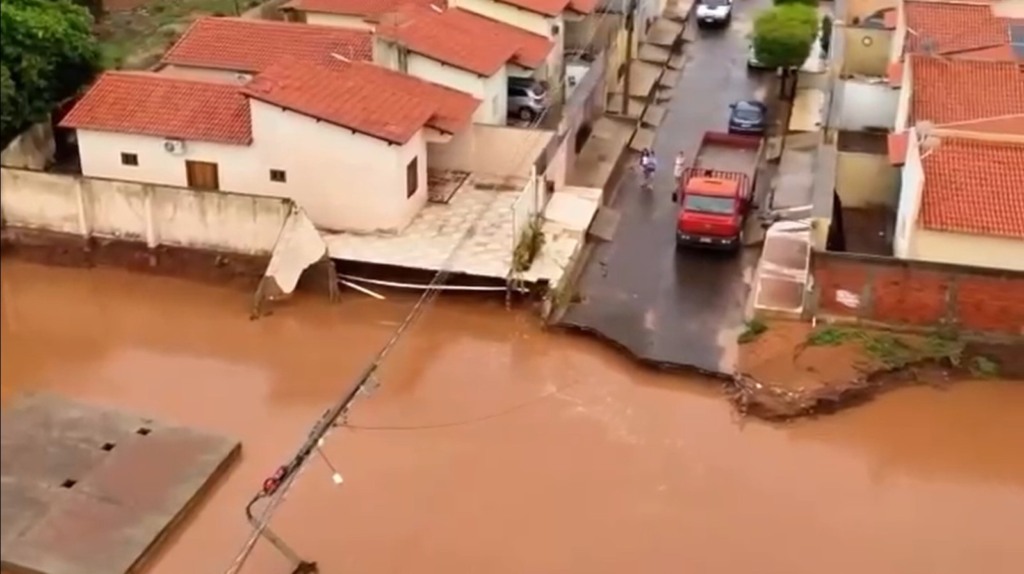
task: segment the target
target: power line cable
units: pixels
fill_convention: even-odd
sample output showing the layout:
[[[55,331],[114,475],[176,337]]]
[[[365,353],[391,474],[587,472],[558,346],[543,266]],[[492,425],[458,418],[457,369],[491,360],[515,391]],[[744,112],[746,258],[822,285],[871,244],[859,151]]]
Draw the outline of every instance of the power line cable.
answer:
[[[312,454],[323,454],[319,449],[328,433],[344,415],[352,403],[374,378],[378,369],[410,326],[418,319],[429,305],[442,291],[436,288],[445,281],[451,273],[451,265],[464,243],[474,235],[475,223],[480,221],[497,199],[497,194],[494,199],[486,204],[475,218],[474,222],[460,238],[410,311],[354,384],[333,406],[326,410],[310,430],[305,441],[288,463],[279,467],[274,474],[265,480],[260,491],[250,499],[245,509],[246,517],[254,528],[235,557],[225,570],[223,574],[237,574],[248,559],[261,537],[265,537],[296,565],[295,573],[316,571],[315,563],[304,561],[269,529],[269,522]],[[588,41],[584,46],[591,47],[602,22],[612,13],[601,13]],[[550,105],[528,127],[537,127],[555,107]],[[264,499],[269,499],[267,505],[257,518],[252,511],[256,503]],[[530,149],[524,142],[516,166]]]

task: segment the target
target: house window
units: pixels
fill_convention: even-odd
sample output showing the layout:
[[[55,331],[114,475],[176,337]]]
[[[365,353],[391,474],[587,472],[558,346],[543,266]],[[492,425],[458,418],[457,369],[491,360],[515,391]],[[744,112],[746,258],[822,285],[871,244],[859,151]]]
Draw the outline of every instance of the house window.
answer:
[[[122,165],[129,166],[138,166],[138,158],[137,154],[132,153],[128,153],[122,152],[120,155],[120,160]]]
[[[408,163],[406,172],[407,186],[407,198],[411,198],[417,191],[419,186],[418,175],[418,156],[415,157]]]
[[[287,180],[286,172],[284,170],[276,169],[270,169],[269,173],[270,180],[273,182],[285,183]]]

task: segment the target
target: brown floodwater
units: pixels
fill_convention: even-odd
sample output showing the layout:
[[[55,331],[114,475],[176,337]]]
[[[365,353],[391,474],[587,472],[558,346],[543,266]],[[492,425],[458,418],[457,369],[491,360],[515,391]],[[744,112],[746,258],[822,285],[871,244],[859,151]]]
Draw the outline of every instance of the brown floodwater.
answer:
[[[346,480],[336,487],[323,461],[311,461],[272,524],[324,572],[451,574],[747,573],[786,574],[1011,574],[1024,569],[1024,384],[992,381],[959,385],[944,391],[919,388],[896,391],[866,406],[823,419],[784,426],[738,422],[709,380],[646,372],[594,340],[540,331],[527,311],[506,311],[501,304],[441,296],[391,355],[375,392],[354,405],[347,427],[330,434],[324,449]],[[412,297],[392,295],[383,303],[350,291],[336,306],[312,296],[300,297],[264,320],[248,321],[249,291],[106,270],[57,269],[4,260],[2,271],[2,400],[22,391],[46,390],[232,435],[243,441],[243,458],[150,569],[157,574],[221,574],[247,534],[242,508],[267,473],[290,456],[320,412],[343,392],[412,304]],[[261,544],[243,574],[287,574],[285,563]]]

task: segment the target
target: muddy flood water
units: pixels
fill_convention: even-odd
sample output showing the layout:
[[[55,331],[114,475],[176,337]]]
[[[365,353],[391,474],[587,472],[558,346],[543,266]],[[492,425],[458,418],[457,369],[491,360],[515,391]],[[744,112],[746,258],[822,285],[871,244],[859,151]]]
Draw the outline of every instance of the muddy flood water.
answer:
[[[783,426],[738,422],[710,381],[648,372],[593,340],[539,330],[528,311],[506,311],[502,304],[441,296],[391,355],[376,391],[353,406],[349,424],[331,434],[324,449],[346,480],[336,487],[323,461],[313,460],[274,519],[273,526],[327,574],[446,574],[761,573],[772,574],[1014,574],[1024,571],[1024,383],[976,382],[941,391],[921,388],[896,391],[866,406],[822,419]],[[266,475],[293,453],[318,415],[345,390],[413,303],[412,297],[393,295],[381,302],[350,291],[336,306],[314,296],[301,297],[265,320],[248,321],[249,291],[106,270],[55,269],[7,260],[2,263],[2,400],[22,391],[44,390],[231,435],[243,441],[243,458],[148,571],[160,574],[221,574],[249,532],[241,510]],[[283,560],[261,545],[243,570],[243,574],[287,574]]]

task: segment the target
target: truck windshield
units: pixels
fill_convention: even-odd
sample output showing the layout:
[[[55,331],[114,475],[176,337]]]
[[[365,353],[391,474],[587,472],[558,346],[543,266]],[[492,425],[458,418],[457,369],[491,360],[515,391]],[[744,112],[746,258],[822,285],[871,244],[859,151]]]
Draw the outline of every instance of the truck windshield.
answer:
[[[734,201],[732,198],[724,197],[706,196],[690,194],[684,196],[683,203],[683,209],[688,211],[724,215],[730,215],[734,213]]]

